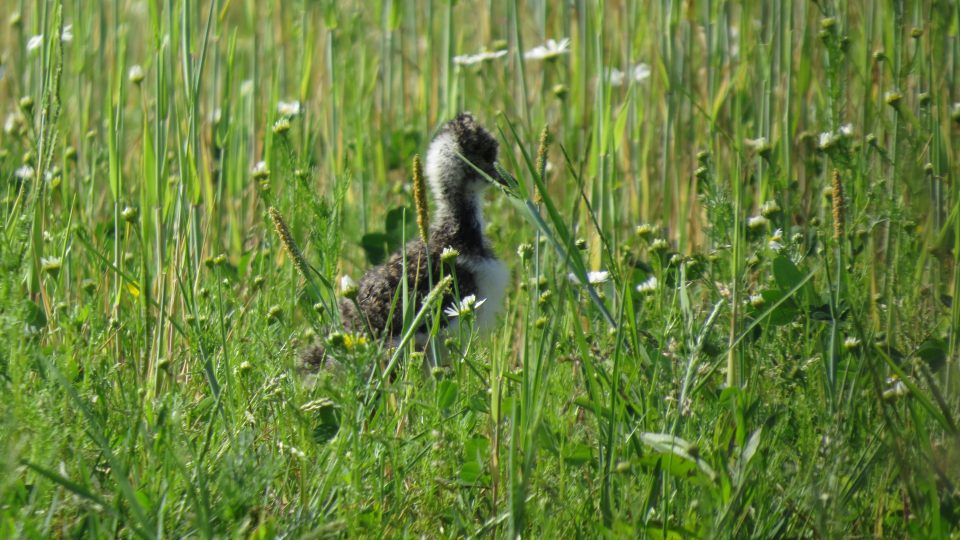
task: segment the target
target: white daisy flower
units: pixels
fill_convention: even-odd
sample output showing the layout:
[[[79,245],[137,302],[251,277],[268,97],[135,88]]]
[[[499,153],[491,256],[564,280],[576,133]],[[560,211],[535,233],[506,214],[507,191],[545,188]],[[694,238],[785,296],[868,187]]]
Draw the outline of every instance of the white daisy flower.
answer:
[[[819,133],[818,144],[819,148],[823,149],[827,149],[831,147],[835,144],[841,139],[841,135],[832,131],[828,131]]]
[[[43,40],[43,34],[38,34],[40,35],[35,35],[31,37],[28,41],[27,46],[27,51],[31,52],[37,49],[42,46]]]
[[[652,276],[644,282],[636,286],[636,290],[638,293],[645,294],[655,292],[658,288],[658,279],[654,276]]]
[[[21,180],[27,180],[33,178],[35,171],[30,165],[24,165],[15,170],[15,177]]]
[[[587,273],[587,279],[590,285],[596,285],[604,283],[608,281],[610,276],[608,271],[592,271]],[[567,275],[569,280],[575,283],[581,283],[579,278],[572,272]]]
[[[853,128],[852,123],[848,123],[840,126],[839,131],[840,135],[847,137],[851,137],[853,134]]]
[[[625,73],[617,68],[609,68],[605,73],[607,82],[614,87],[619,87],[623,85],[625,78]]]
[[[291,117],[299,115],[301,110],[301,106],[299,101],[293,100],[295,101],[279,101],[277,105],[277,110],[280,115]]]
[[[261,160],[256,163],[252,169],[252,173],[254,177],[266,176],[269,175],[269,171],[266,162]]]
[[[748,218],[747,223],[748,228],[755,230],[759,229],[764,228],[769,224],[769,220],[765,217],[761,215],[753,216]]]
[[[644,63],[640,63],[633,67],[633,78],[635,82],[642,82],[648,79],[651,75],[651,68],[648,64]]]
[[[61,34],[61,42],[72,42],[73,39],[72,24],[65,25]]]
[[[545,44],[536,47],[526,52],[523,57],[527,60],[548,60],[570,52],[570,44],[571,42],[569,38],[563,38],[558,42],[552,39],[548,39]]]
[[[449,317],[453,318],[466,316],[472,313],[482,305],[487,300],[485,299],[477,300],[475,295],[471,294],[461,299],[460,304],[454,304],[444,309],[444,313]]]
[[[497,51],[483,51],[473,54],[455,56],[453,59],[454,64],[467,66],[481,63],[489,60],[493,60],[504,56],[509,52],[505,49]]]

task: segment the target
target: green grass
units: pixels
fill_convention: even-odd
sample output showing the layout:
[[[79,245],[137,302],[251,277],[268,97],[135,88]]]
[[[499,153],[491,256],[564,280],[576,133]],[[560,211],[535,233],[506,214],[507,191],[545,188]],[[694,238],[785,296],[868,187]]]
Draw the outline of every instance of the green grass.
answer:
[[[960,533],[960,270],[960,104],[960,6],[951,2],[677,2],[333,2],[9,2],[0,42],[0,265],[0,537],[319,536],[684,537],[959,537]],[[394,352],[339,332],[334,282],[369,267],[362,239],[401,241],[416,232],[387,213],[412,203],[410,164],[440,124],[460,110],[472,110],[501,141],[503,166],[520,182],[513,196],[492,192],[487,208],[494,249],[512,267],[512,289],[502,323],[491,336],[455,336],[468,352],[432,372],[409,346]],[[295,368],[299,350],[322,339],[347,369],[311,383]],[[306,280],[273,230],[268,208],[277,208],[311,267]],[[523,52],[563,36],[572,40],[569,52],[548,60],[524,60]],[[457,66],[452,57],[506,47],[508,55],[473,66]],[[585,288],[567,276],[609,270],[610,280]],[[552,139],[543,168],[538,167],[538,135],[546,125]],[[278,102],[300,102],[299,114],[279,113]],[[835,208],[833,174],[843,186],[843,205]],[[610,83],[610,67],[627,72],[621,87]],[[648,63],[650,76],[636,82],[632,67]],[[71,41],[55,39],[70,24]]]

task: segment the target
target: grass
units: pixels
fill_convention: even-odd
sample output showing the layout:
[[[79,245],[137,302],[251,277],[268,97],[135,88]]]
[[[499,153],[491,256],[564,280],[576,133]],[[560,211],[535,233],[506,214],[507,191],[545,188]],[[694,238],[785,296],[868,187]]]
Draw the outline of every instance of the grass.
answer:
[[[950,2],[665,2],[331,2],[13,2],[0,39],[0,102],[6,125],[0,141],[0,434],[0,536],[236,536],[839,537],[958,537],[960,533],[960,370],[960,216],[956,138],[960,135],[960,8]],[[499,135],[503,166],[519,181],[512,194],[492,193],[487,207],[494,250],[512,267],[512,289],[503,321],[491,336],[453,335],[466,353],[431,371],[409,346],[393,351],[341,330],[335,308],[339,275],[360,276],[373,256],[417,234],[412,212],[411,163],[443,120],[468,109]],[[294,367],[300,350],[321,339],[347,369],[309,381]],[[569,36],[570,50],[545,60],[524,59],[525,50]],[[509,54],[474,65],[457,65],[454,56],[504,48]],[[304,261],[283,248],[270,207],[275,207]],[[407,321],[431,319],[444,305],[412,314],[400,300]],[[607,281],[584,286],[587,271],[608,270]]]

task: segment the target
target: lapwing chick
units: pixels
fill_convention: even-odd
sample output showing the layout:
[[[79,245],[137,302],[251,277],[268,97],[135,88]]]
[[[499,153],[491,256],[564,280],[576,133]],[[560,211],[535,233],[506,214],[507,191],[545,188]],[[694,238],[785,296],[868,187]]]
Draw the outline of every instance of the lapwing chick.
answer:
[[[402,302],[398,294],[404,274],[405,261],[407,286],[414,302],[413,312],[418,311],[431,288],[445,275],[454,275],[456,287],[445,294],[442,306],[457,305],[472,295],[476,309],[474,319],[477,331],[489,331],[501,310],[509,275],[506,265],[496,258],[484,233],[484,221],[482,213],[483,195],[490,179],[503,182],[495,166],[498,154],[498,142],[468,113],[462,113],[443,126],[429,146],[425,170],[434,201],[432,210],[433,218],[426,243],[419,238],[406,244],[402,253],[393,254],[385,263],[370,270],[358,281],[355,299],[341,299],[339,306],[345,327],[355,332],[372,332],[375,337],[394,342],[400,338],[403,325]],[[324,354],[313,349],[304,356],[305,363],[322,364]],[[443,314],[440,326],[449,329],[460,322],[452,312]],[[427,328],[418,328],[417,341],[422,345],[427,337]],[[457,252],[455,257],[443,257],[444,249]]]

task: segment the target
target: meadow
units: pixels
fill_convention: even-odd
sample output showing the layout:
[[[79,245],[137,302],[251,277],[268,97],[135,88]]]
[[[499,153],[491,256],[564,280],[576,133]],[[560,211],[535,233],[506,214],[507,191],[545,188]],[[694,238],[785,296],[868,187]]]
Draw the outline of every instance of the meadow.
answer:
[[[960,538],[960,188],[960,4],[950,1],[595,1],[144,1],[4,0],[0,48],[0,502],[0,537],[343,537]],[[442,123],[468,109],[500,140],[502,165],[518,182],[509,193],[491,188],[486,205],[488,235],[512,272],[505,314],[493,333],[440,336],[464,352],[437,366],[410,344],[396,349],[341,328],[335,307],[342,275],[356,277],[416,234],[411,165]],[[297,366],[303,349],[319,341],[346,369],[307,374]],[[445,306],[435,305],[421,314],[430,322]]]

